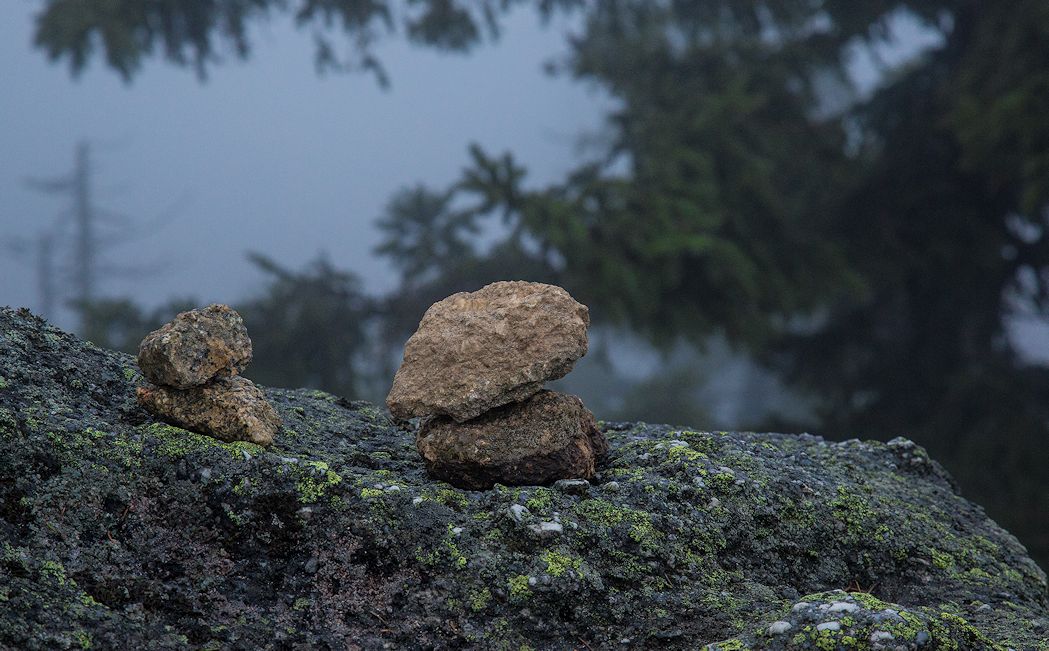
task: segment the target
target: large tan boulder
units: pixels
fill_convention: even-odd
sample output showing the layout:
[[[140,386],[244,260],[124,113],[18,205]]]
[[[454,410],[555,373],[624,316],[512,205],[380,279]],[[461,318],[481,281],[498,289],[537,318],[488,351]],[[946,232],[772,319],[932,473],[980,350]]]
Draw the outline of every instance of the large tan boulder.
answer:
[[[523,402],[505,405],[467,422],[459,423],[449,417],[436,417],[424,422],[417,436],[417,447],[425,462],[430,475],[462,488],[487,489],[498,483],[506,485],[539,485],[570,478],[589,479],[594,475],[596,461],[607,453],[608,446],[604,435],[598,430],[593,416],[577,397],[544,390]]]
[[[407,342],[403,361],[396,375],[386,403],[392,414],[399,418],[433,415],[444,415],[462,423],[494,408],[527,399],[542,389],[544,383],[564,376],[587,350],[588,308],[576,301],[562,288],[547,284],[519,281],[503,281],[488,285],[477,291],[458,293],[436,303],[427,310],[416,332]]]
[[[245,368],[252,358],[252,345],[241,316],[228,305],[214,304],[207,307],[180,313],[170,322],[147,335],[139,345],[138,364],[144,376],[154,384],[181,389],[198,386],[214,378],[236,375]]]

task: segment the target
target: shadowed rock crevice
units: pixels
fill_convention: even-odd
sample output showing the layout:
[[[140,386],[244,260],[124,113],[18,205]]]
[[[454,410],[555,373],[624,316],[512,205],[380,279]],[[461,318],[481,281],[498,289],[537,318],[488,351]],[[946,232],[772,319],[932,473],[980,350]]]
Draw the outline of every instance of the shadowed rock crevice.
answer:
[[[462,490],[429,476],[415,447],[414,433],[394,423],[379,408],[314,391],[264,389],[286,427],[271,447],[224,442],[165,424],[137,404],[135,361],[126,355],[97,349],[25,313],[0,309],[0,490],[19,499],[18,511],[0,510],[0,649],[420,648],[425,649],[684,649],[760,650],[854,648],[1043,650],[1049,634],[1047,580],[1016,540],[956,492],[940,466],[910,441],[830,443],[815,436],[705,432],[662,425],[599,423],[610,450],[591,482],[565,479],[551,485]],[[836,591],[871,588],[873,595]],[[75,369],[63,379],[54,368]]]

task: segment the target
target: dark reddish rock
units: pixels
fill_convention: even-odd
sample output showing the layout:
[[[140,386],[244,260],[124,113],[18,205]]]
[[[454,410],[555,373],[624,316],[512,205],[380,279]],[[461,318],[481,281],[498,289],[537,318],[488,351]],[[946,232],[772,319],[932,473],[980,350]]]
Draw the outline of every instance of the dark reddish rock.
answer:
[[[235,376],[226,378],[218,378],[202,386],[184,389],[151,386],[138,388],[136,394],[139,403],[152,413],[171,423],[227,442],[246,441],[265,446],[270,445],[281,426],[281,419],[259,388],[246,378]]]
[[[486,489],[497,483],[508,485],[543,485],[562,479],[588,479],[594,476],[596,461],[607,453],[608,446],[604,436],[598,429],[593,416],[577,397],[544,390],[524,402],[507,405],[490,411],[475,419],[460,423],[448,417],[435,417],[424,423],[417,436],[417,446],[431,475],[461,488]]]
[[[198,386],[214,378],[236,375],[248,365],[252,357],[252,345],[241,316],[227,305],[214,304],[207,307],[180,313],[170,322],[145,337],[139,347],[138,364],[144,376],[154,384],[182,389]]]
[[[587,351],[588,308],[576,301],[562,288],[547,284],[519,281],[504,281],[491,284],[475,292],[455,294],[431,306],[424,316],[417,331],[407,342],[403,362],[396,374],[387,402],[391,413],[399,418],[445,414],[460,422],[474,418],[493,408],[526,399],[538,392],[546,381],[562,378]]]

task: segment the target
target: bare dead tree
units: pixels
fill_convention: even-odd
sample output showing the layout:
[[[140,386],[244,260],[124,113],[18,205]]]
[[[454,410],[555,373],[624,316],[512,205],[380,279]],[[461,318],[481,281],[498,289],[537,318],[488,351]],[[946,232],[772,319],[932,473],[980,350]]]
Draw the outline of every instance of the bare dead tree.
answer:
[[[94,201],[93,182],[94,170],[90,143],[82,141],[76,144],[73,170],[68,174],[50,179],[30,179],[26,182],[31,188],[46,194],[68,198],[71,204],[69,209],[60,213],[55,227],[40,234],[35,251],[41,309],[45,315],[52,316],[56,305],[63,292],[56,278],[56,251],[65,238],[64,228],[71,226],[73,230],[71,263],[66,271],[73,290],[72,303],[80,318],[81,332],[87,328],[88,308],[97,297],[100,278],[119,277],[137,278],[159,272],[163,265],[113,265],[104,260],[105,250],[152,233],[172,221],[182,200],[151,221],[144,230],[129,216],[100,207]]]

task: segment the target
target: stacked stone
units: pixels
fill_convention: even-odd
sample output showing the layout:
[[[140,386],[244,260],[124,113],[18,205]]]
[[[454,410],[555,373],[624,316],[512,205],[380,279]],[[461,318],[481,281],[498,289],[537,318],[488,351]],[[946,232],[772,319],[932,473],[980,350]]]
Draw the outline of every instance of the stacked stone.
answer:
[[[281,426],[281,420],[260,389],[249,380],[238,375],[252,359],[252,345],[241,316],[229,306],[215,304],[204,308],[180,313],[170,322],[145,337],[139,348],[138,363],[143,375],[153,384],[137,388],[137,400],[148,410],[167,422],[225,441],[247,441],[261,445],[269,445]]]
[[[417,446],[431,475],[462,488],[483,489],[498,483],[509,485],[547,484],[560,479],[593,477],[596,461],[607,452],[607,444],[594,419],[579,398],[542,389],[546,382],[563,377],[587,350],[588,309],[559,287],[539,283],[513,281],[493,283],[475,292],[455,294],[431,306],[405,348],[404,359],[397,372],[386,404],[396,418],[425,417],[417,436]]]

